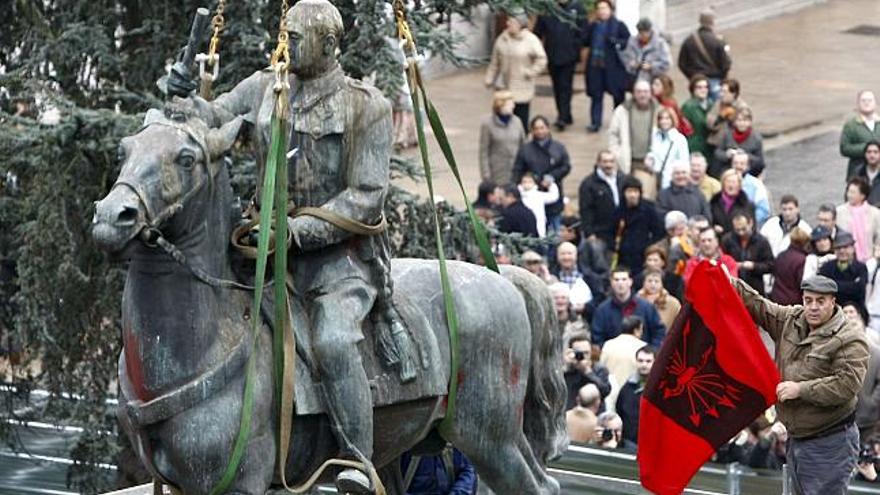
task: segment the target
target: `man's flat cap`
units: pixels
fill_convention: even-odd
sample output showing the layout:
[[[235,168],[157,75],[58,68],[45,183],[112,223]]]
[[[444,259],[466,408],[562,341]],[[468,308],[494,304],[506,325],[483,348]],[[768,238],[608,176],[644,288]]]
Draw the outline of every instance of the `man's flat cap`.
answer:
[[[801,285],[801,289],[804,291],[808,291],[821,294],[837,294],[838,290],[838,286],[835,281],[827,277],[820,275],[816,275],[804,280]]]

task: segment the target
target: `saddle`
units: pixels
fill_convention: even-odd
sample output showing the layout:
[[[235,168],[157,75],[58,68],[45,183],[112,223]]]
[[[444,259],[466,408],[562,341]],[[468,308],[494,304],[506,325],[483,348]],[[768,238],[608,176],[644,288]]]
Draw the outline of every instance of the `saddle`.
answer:
[[[404,293],[394,292],[393,302],[415,351],[413,359],[417,367],[414,380],[403,380],[396,366],[389,364],[379,332],[375,331],[374,318],[367,317],[362,325],[363,338],[358,347],[370,385],[373,408],[381,407],[425,398],[445,395],[448,391],[448,367],[443,360],[435,331],[418,305]],[[290,294],[291,320],[296,339],[295,415],[299,416],[328,413],[321,391],[320,377],[313,357],[310,352],[311,326],[301,299]],[[272,315],[274,302],[270,298],[265,307],[265,314]],[[265,318],[271,325],[272,318]]]

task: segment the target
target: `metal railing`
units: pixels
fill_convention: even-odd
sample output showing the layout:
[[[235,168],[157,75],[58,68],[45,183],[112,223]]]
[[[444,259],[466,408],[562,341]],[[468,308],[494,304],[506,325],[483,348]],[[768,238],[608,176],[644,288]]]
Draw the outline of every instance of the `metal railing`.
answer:
[[[562,458],[551,464],[551,471],[564,486],[568,485],[576,489],[581,487],[573,483],[571,479],[576,478],[596,483],[596,487],[609,493],[632,494],[641,494],[646,493],[641,487],[638,479],[638,464],[634,455],[581,445],[573,444]],[[780,471],[750,468],[737,463],[727,465],[707,463],[694,477],[684,493],[696,495],[761,495],[778,494],[789,495],[793,493],[786,466]],[[848,492],[852,494],[880,494],[880,483],[871,483],[859,481],[851,481]],[[592,493],[588,491],[563,491],[563,493]],[[584,488],[595,485],[583,485]]]

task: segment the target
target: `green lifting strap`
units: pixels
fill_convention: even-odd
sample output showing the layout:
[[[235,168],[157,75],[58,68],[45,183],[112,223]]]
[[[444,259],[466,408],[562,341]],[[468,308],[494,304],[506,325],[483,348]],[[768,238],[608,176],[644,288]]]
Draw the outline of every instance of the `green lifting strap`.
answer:
[[[287,170],[286,150],[289,142],[283,119],[276,103],[271,122],[271,135],[261,195],[260,210],[260,229],[258,241],[253,308],[251,315],[253,344],[246,368],[244,394],[240,424],[231,456],[225,471],[220,480],[211,491],[210,495],[219,495],[228,491],[237,474],[250,434],[254,398],[255,358],[257,354],[257,341],[262,323],[261,307],[271,232],[273,206],[276,211],[275,280],[276,291],[286,289],[286,250],[287,226],[286,218],[287,188]],[[277,348],[279,339],[283,337],[283,322],[278,315],[279,309],[276,309],[276,321],[275,344]],[[276,379],[283,370],[283,356],[275,350]],[[276,294],[276,307],[285,312],[287,306]],[[280,388],[282,380],[275,379],[276,388]],[[276,194],[278,201],[275,208]],[[276,326],[280,322],[282,327]]]
[[[438,427],[438,432],[448,440],[452,431],[456,409],[458,381],[459,355],[458,318],[450,285],[446,260],[442,239],[439,215],[433,202],[434,194],[433,181],[419,102],[420,99],[435,137],[454,176],[464,199],[468,215],[482,258],[489,269],[500,273],[498,266],[491,249],[485,227],[475,213],[465,191],[454,155],[438,113],[428,97],[417,64],[410,60],[407,71],[408,75],[407,79],[413,106],[420,152],[425,174],[434,221],[436,245],[438,253],[439,268],[450,342],[450,372],[446,414]]]

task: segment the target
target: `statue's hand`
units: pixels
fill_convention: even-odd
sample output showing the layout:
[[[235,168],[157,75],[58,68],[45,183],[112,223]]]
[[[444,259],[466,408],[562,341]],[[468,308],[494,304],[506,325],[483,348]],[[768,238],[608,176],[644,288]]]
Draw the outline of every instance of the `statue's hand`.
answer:
[[[192,92],[196,89],[197,85],[190,73],[189,69],[179,62],[177,62],[172,67],[166,79],[166,93],[168,97],[177,96],[184,98],[189,97]]]

